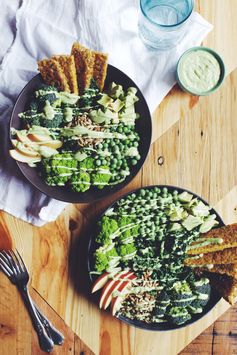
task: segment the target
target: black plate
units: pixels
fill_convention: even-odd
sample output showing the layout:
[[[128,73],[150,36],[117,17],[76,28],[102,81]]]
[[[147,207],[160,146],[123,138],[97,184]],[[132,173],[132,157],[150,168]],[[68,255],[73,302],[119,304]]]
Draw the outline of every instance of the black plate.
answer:
[[[193,315],[191,320],[182,325],[177,326],[168,322],[166,323],[152,323],[148,324],[144,322],[136,320],[132,320],[123,316],[120,316],[117,318],[126,323],[142,329],[157,331],[162,331],[178,329],[189,325],[195,322],[203,317],[220,301],[221,297],[216,293],[212,291],[208,304],[203,308],[203,312],[200,314]],[[97,229],[94,230],[93,235],[89,241],[88,252],[88,266],[89,276],[91,283],[95,281],[96,278],[90,275],[90,273],[93,269],[94,260],[93,255],[95,251],[98,247],[98,244],[94,241],[97,233]],[[165,185],[151,185],[153,186],[143,187],[143,189],[151,189],[155,187],[163,188],[164,187],[168,188],[168,191],[173,192],[171,191],[176,190],[180,193],[186,191],[191,194],[195,197],[197,197],[207,205],[209,204],[196,194],[188,190],[173,186]],[[140,190],[141,189],[136,189],[122,196],[111,205],[102,213],[98,219],[98,222],[106,212],[106,211],[112,207],[121,199],[131,194]],[[224,222],[215,210],[211,208],[210,212],[216,214],[216,219],[219,223],[218,227],[224,226]]]
[[[140,114],[140,118],[136,122],[136,130],[140,136],[139,151],[141,157],[136,166],[132,166],[130,170],[130,175],[121,183],[112,187],[106,187],[101,190],[95,188],[91,188],[87,191],[82,193],[74,192],[68,188],[64,187],[52,187],[46,184],[42,179],[35,168],[31,168],[27,164],[16,162],[23,174],[29,182],[42,192],[51,197],[62,201],[74,203],[88,203],[105,197],[120,190],[130,182],[134,178],[141,168],[148,154],[151,141],[152,128],[151,117],[145,98],[135,83],[124,73],[118,69],[110,65],[108,65],[107,75],[105,83],[105,89],[113,81],[118,84],[122,85],[126,89],[131,86],[136,87],[138,91],[137,94],[139,101],[135,104],[136,108],[136,112]],[[19,113],[25,110],[26,105],[33,92],[43,83],[41,76],[38,74],[27,84],[20,94],[13,109],[11,117],[10,126],[16,129],[22,129],[21,121],[18,116]]]

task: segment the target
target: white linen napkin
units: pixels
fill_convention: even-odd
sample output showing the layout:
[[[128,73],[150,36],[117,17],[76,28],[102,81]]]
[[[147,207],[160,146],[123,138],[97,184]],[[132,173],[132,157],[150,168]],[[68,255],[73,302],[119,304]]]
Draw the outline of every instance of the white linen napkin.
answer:
[[[191,15],[189,27],[185,36],[182,41],[175,49],[166,52],[148,50],[137,36],[138,0],[102,0],[98,1],[88,0],[24,0],[20,8],[16,11],[19,0],[13,0],[11,7],[8,0],[4,0],[1,4],[0,23],[1,27],[0,60],[3,58],[0,69],[0,147],[1,151],[0,166],[0,208],[19,218],[39,226],[55,219],[67,204],[49,198],[35,189],[26,181],[9,155],[9,120],[12,108],[17,97],[21,90],[26,84],[37,72],[37,60],[56,54],[69,53],[73,42],[77,40],[90,48],[103,51],[109,53],[109,63],[117,67],[126,73],[135,81],[142,91],[152,112],[170,90],[175,83],[175,68],[180,55],[187,49],[202,42],[205,37],[213,27],[196,12]]]

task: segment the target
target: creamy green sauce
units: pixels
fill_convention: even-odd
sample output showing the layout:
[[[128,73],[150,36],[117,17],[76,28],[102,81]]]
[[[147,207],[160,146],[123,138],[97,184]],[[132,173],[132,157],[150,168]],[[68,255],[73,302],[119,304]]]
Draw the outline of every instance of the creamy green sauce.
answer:
[[[198,94],[204,93],[214,88],[217,84],[219,80],[221,72],[220,65],[215,56],[208,52],[203,50],[196,50],[186,54],[181,60],[179,64],[179,78],[184,87],[189,90]]]
[[[191,268],[197,268],[195,267],[201,268],[205,268],[209,270],[213,268],[215,266],[212,264],[200,264],[198,265],[190,265]]]
[[[190,256],[189,259],[194,260],[198,259],[202,257],[203,257],[204,254],[202,253],[194,256]]]
[[[198,240],[196,240],[201,242],[197,243],[196,243],[192,245],[188,246],[187,250],[190,250],[206,246],[212,244],[219,244],[223,243],[223,239],[221,238],[201,238]]]

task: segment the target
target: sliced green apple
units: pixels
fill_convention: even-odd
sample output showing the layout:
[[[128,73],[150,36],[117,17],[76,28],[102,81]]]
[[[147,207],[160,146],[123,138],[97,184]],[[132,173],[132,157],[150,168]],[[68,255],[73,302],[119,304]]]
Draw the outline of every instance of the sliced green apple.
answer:
[[[39,155],[36,150],[32,149],[33,148],[24,143],[17,141],[19,140],[12,139],[12,145],[21,153],[28,156],[33,157],[38,157]]]
[[[52,140],[51,136],[46,134],[42,134],[30,133],[29,135],[28,133],[28,138],[33,141],[36,142],[47,142],[52,141]]]
[[[27,143],[26,144],[31,142],[31,141],[28,137],[26,133],[28,131],[24,130],[22,131],[16,131],[16,136],[19,141],[23,143]]]
[[[41,161],[41,157],[39,155],[36,157],[26,156],[28,155],[22,154],[19,150],[15,149],[13,149],[9,151],[9,152],[12,158],[20,162],[31,164],[33,164]]]
[[[62,142],[59,140],[49,140],[51,141],[46,141],[40,142],[37,144],[43,145],[49,147],[53,149],[57,149],[61,147],[62,146]]]

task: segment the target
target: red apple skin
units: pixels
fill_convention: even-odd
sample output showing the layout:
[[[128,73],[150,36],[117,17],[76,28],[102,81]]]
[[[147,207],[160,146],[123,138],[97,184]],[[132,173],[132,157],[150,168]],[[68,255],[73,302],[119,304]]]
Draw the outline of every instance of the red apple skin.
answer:
[[[117,310],[118,310],[118,307],[121,303],[123,299],[123,296],[116,296],[118,297],[114,297],[111,302],[111,309],[113,317],[115,315]],[[133,274],[130,279],[129,281],[126,281],[121,284],[118,289],[118,291],[122,293],[122,291],[127,290],[125,289],[129,286],[133,279],[136,279],[136,276]]]
[[[112,297],[113,292],[117,290],[121,284],[122,284],[127,281],[122,281],[121,279],[125,279],[125,280],[129,279],[134,275],[133,272],[128,272],[119,277],[121,278],[120,279],[119,281],[118,279],[112,287],[107,294],[104,300],[102,307],[104,309],[108,308],[112,300],[113,296]]]
[[[106,283],[106,284],[103,289],[101,294],[99,303],[99,307],[104,309],[105,305],[107,302],[107,297],[108,297],[113,294],[111,293],[113,292],[115,287],[117,286],[118,287],[121,282],[121,280],[119,280],[113,279]],[[121,279],[126,277],[130,274],[132,274],[132,272],[124,271],[117,274],[113,277],[117,278],[121,278]]]
[[[106,272],[101,275],[100,275],[98,279],[96,279],[92,286],[92,288],[91,292],[93,293],[97,291],[103,287],[104,287],[104,286],[108,281],[110,273]]]

